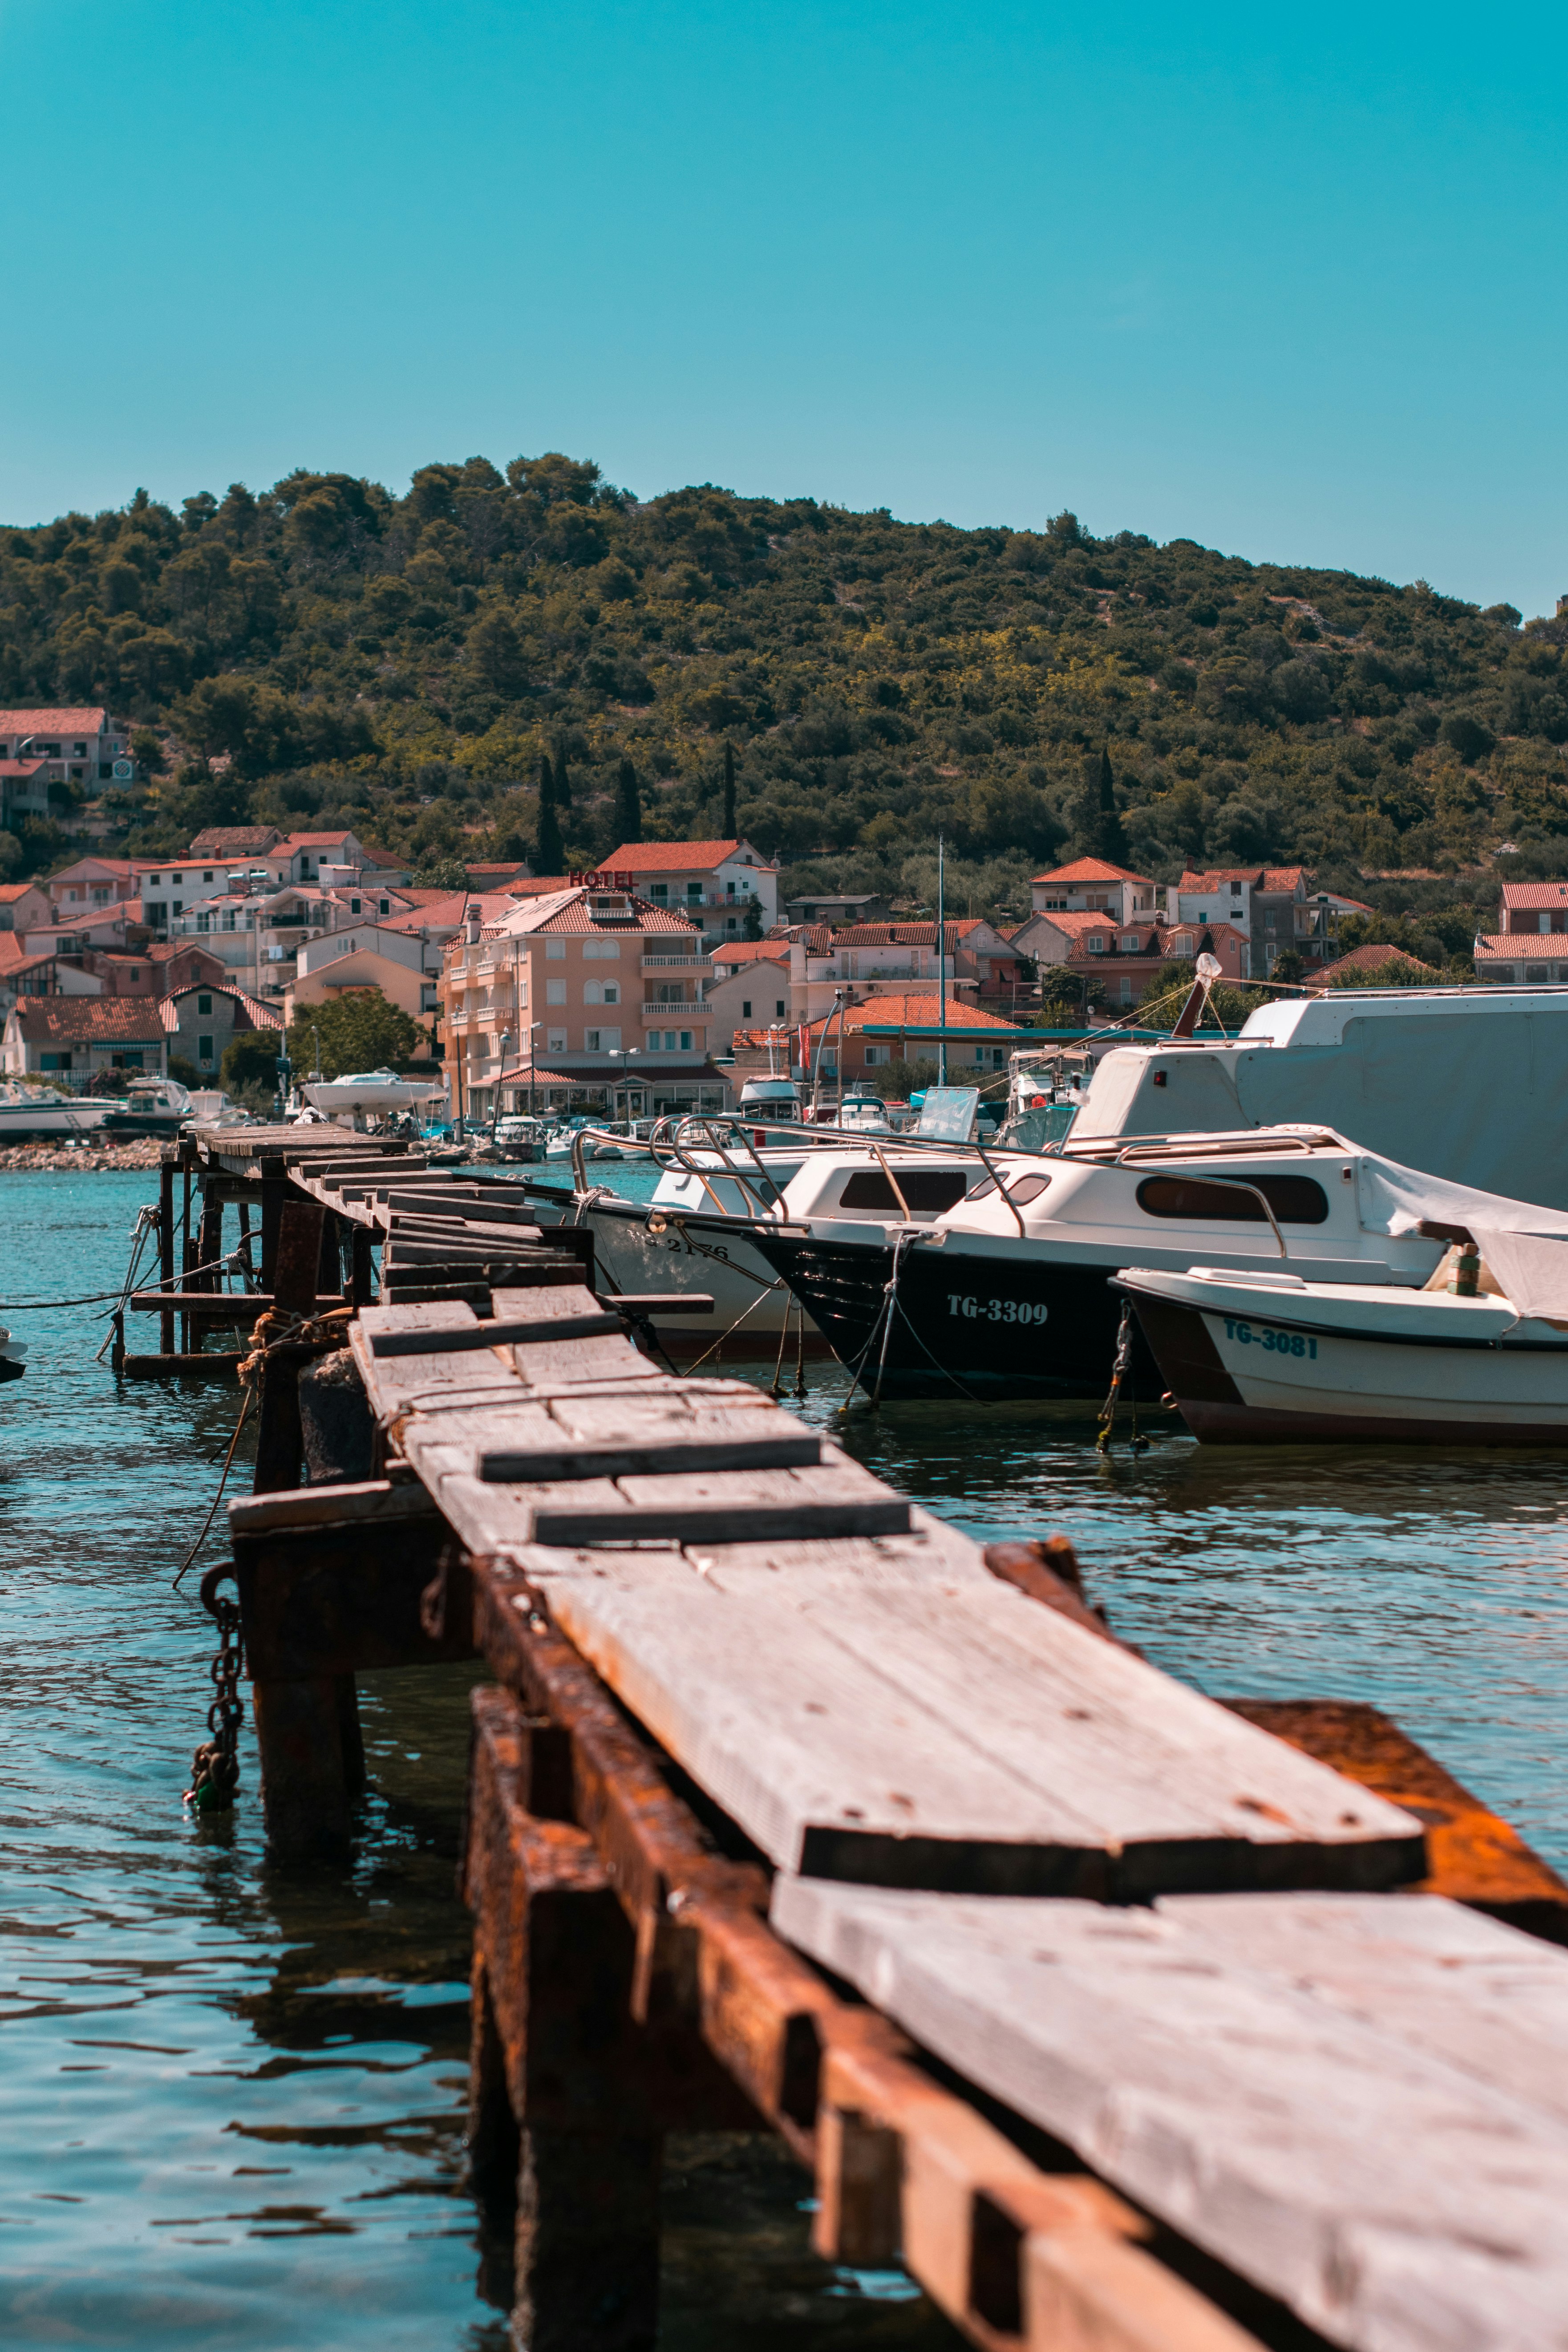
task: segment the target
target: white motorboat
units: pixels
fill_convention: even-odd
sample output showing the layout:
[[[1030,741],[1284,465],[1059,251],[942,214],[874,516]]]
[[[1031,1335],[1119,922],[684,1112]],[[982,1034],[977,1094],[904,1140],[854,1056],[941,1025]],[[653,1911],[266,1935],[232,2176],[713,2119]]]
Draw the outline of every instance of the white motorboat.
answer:
[[[756,1254],[788,1283],[846,1364],[888,1396],[1088,1400],[1106,1393],[1122,1306],[1111,1278],[1133,1265],[1184,1274],[1197,1261],[1250,1275],[1282,1264],[1310,1281],[1419,1288],[1434,1269],[1441,1245],[1417,1229],[1426,1210],[1399,1223],[1380,1203],[1419,1178],[1322,1129],[1282,1128],[1249,1133],[1063,1145],[1053,1156],[989,1152],[990,1174],[928,1223],[885,1214],[847,1221],[821,1205],[797,1217],[754,1221],[750,1229]],[[1141,1339],[1133,1349],[1126,1392],[1155,1399],[1165,1386]]]
[[[309,1105],[330,1117],[340,1118],[346,1113],[384,1113],[422,1108],[447,1091],[444,1083],[409,1080],[390,1070],[383,1069],[372,1072],[350,1075],[331,1080],[307,1080],[300,1088]]]
[[[0,1383],[23,1377],[26,1368],[25,1359],[28,1351],[27,1343],[16,1340],[7,1328],[0,1326]]]
[[[46,1085],[30,1086],[14,1079],[0,1088],[0,1147],[28,1142],[62,1142],[98,1137],[114,1104],[113,1097],[96,1099],[68,1095]]]
[[[1568,1328],[1539,1318],[1521,1318],[1508,1297],[1312,1282],[1283,1270],[1249,1275],[1195,1265],[1184,1273],[1129,1268],[1120,1277],[1171,1394],[1199,1441],[1237,1444],[1359,1443],[1505,1445],[1568,1444]]]
[[[655,1328],[668,1352],[700,1353],[742,1317],[745,1340],[766,1348],[801,1326],[800,1307],[758,1248],[755,1236],[763,1224],[791,1224],[820,1213],[845,1224],[874,1222],[879,1237],[889,1216],[928,1223],[987,1177],[984,1162],[973,1153],[916,1151],[894,1139],[872,1151],[865,1147],[809,1148],[804,1139],[798,1149],[700,1150],[665,1169],[652,1200],[643,1203],[595,1188],[541,1208],[541,1223],[564,1218],[592,1226],[597,1262],[616,1287],[628,1292],[700,1291],[714,1296],[714,1316],[658,1322]],[[815,1354],[825,1345],[808,1314],[804,1319],[804,1344]],[[531,1202],[541,1202],[541,1192],[528,1186]]]

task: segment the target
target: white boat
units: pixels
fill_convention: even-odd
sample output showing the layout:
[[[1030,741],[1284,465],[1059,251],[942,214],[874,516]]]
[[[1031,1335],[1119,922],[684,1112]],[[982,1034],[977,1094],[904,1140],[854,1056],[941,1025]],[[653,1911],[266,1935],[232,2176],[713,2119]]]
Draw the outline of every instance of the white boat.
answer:
[[[756,1234],[767,1223],[792,1224],[820,1213],[847,1224],[882,1223],[891,1215],[927,1223],[986,1178],[984,1163],[971,1152],[915,1152],[895,1139],[874,1153],[863,1146],[809,1149],[804,1138],[799,1149],[690,1152],[691,1165],[668,1165],[650,1202],[640,1202],[596,1189],[541,1211],[542,1223],[564,1219],[592,1226],[597,1263],[616,1288],[629,1292],[708,1291],[715,1300],[713,1316],[654,1323],[669,1353],[701,1353],[743,1316],[740,1339],[765,1349],[801,1328],[800,1308],[757,1246]],[[802,1334],[808,1351],[820,1353],[825,1344],[808,1315]]]
[[[1237,1038],[1213,1043],[1195,1035],[1154,1045],[1118,1045],[1103,1053],[1070,1129],[1073,1142],[1273,1127],[1282,1122],[1316,1122],[1381,1154],[1457,1182],[1554,1208],[1568,1209],[1568,987],[1509,988],[1489,983],[1471,987],[1373,991],[1332,989],[1310,996],[1280,998],[1249,1015]]]
[[[1131,1268],[1120,1276],[1166,1385],[1199,1441],[1237,1444],[1323,1443],[1408,1443],[1471,1445],[1568,1444],[1568,1329],[1537,1318],[1521,1318],[1505,1297],[1315,1283],[1283,1270],[1259,1276],[1194,1265],[1183,1274]]]
[[[406,1080],[391,1069],[346,1076],[331,1080],[308,1080],[300,1087],[307,1102],[330,1117],[340,1118],[345,1113],[398,1111],[423,1107],[446,1092],[444,1083]]]
[[[26,1368],[24,1360],[28,1351],[27,1343],[16,1340],[7,1328],[0,1326],[0,1382],[9,1381],[22,1377]]]
[[[115,1104],[113,1097],[96,1099],[66,1095],[46,1086],[30,1087],[13,1079],[0,1090],[0,1147],[26,1142],[61,1142],[98,1136]]]
[[[887,1396],[1099,1400],[1107,1390],[1122,1306],[1111,1279],[1131,1266],[1184,1273],[1196,1262],[1265,1274],[1284,1262],[1309,1280],[1418,1288],[1431,1275],[1442,1247],[1417,1229],[1426,1210],[1403,1218],[1385,1205],[1402,1185],[1431,1183],[1321,1129],[1283,1128],[1249,1133],[1081,1144],[1076,1134],[1055,1156],[988,1152],[992,1171],[928,1224],[893,1215],[845,1219],[821,1206],[789,1221],[755,1222],[750,1230],[759,1257],[786,1280],[846,1365]],[[1127,1393],[1157,1399],[1165,1385],[1141,1340],[1133,1349]]]

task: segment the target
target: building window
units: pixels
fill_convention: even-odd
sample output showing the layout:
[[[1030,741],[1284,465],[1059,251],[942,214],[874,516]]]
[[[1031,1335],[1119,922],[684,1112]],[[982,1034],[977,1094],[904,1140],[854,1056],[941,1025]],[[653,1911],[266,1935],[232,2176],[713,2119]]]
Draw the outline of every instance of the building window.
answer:
[[[553,1053],[565,1053],[567,1046],[566,1033],[564,1029],[550,1029],[547,1033],[547,1051]]]
[[[606,982],[604,988],[604,1003],[607,1005],[616,1005],[619,1001],[618,982]]]
[[[680,1050],[689,1052],[692,1048],[693,1032],[682,1030],[679,1034]]]
[[[784,1000],[775,1000],[775,1015],[782,1018],[785,1013],[786,1008]]]
[[[752,1013],[752,1004],[751,1000],[743,1000],[742,1005],[742,1019],[749,1020]]]
[[[654,903],[662,904],[668,903],[668,885],[661,880],[649,884],[648,897]]]
[[[1100,934],[1095,934],[1089,939],[1088,945],[1089,952],[1098,954],[1105,951],[1106,941],[1104,937]]]
[[[890,1048],[868,1045],[864,1049],[865,1065],[868,1067],[877,1066],[889,1061]]]
[[[547,960],[555,961],[564,960],[566,955],[566,941],[562,939],[550,939],[545,942],[545,954]]]
[[[68,1071],[72,1066],[72,1057],[69,1052],[51,1054],[47,1052],[40,1055],[39,1061],[40,1069],[44,1071]]]
[[[547,995],[546,1000],[549,1005],[564,1006],[567,1001],[565,980],[550,979],[546,983]]]
[[[196,1009],[199,1016],[205,1017],[212,1015],[213,1003],[210,993],[203,992],[198,994]]]
[[[584,1031],[584,1051],[596,1053],[601,1050],[600,1037],[602,1034],[597,1029]]]
[[[199,1034],[197,1041],[197,1059],[203,1066],[210,1066],[214,1059],[214,1039],[212,1034]]]

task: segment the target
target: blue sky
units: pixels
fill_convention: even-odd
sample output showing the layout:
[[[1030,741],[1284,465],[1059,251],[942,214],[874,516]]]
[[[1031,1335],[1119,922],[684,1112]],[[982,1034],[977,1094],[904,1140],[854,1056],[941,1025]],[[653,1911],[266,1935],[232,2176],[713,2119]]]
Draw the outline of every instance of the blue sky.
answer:
[[[972,523],[1037,524],[1068,505],[1098,533],[1128,527],[1263,558],[1342,566],[1548,613],[1568,584],[1563,438],[1568,336],[1563,20],[1547,10],[1159,8],[859,5],[426,0],[5,0],[0,50],[11,137],[3,215],[9,330],[0,383],[0,518],[15,521],[245,481],[259,488],[297,465],[365,473],[399,488],[423,461],[565,448],[647,496],[689,480]]]

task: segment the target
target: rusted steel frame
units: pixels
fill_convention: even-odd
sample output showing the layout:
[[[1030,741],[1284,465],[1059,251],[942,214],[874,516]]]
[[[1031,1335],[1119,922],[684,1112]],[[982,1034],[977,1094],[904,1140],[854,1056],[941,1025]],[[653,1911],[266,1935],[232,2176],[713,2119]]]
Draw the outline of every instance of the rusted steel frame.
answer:
[[[1232,1710],[1415,1814],[1426,1826],[1430,1874],[1406,1891],[1446,1895],[1549,1941],[1568,1945],[1568,1885],[1501,1819],[1492,1812],[1393,1721],[1369,1704],[1330,1700],[1297,1701],[1228,1700]]]
[[[1256,2352],[1252,2340],[1138,2245],[1149,2224],[1102,2184],[1085,2175],[1045,2175],[967,2105],[921,2070],[907,2038],[876,2011],[847,2003],[766,1925],[764,1873],[721,1859],[589,1668],[536,1608],[524,1616],[511,1604],[529,1596],[525,1581],[492,1561],[474,1563],[477,1630],[492,1667],[523,1688],[525,1706],[516,1706],[514,1802],[555,1806],[570,1784],[581,1836],[629,1919],[636,1949],[627,2008],[654,2038],[692,2025],[748,2098],[816,2174],[818,2205],[813,2241],[825,2257],[871,2268],[900,2259],[970,2338],[991,2352],[1025,2345],[1038,2352],[1077,2343],[1110,2352]],[[647,1906],[656,1900],[681,1943],[649,1982]],[[476,1773],[468,1893],[477,1905],[482,1819],[496,1799]],[[501,1694],[476,1694],[475,1706],[496,1722],[509,1703]],[[499,1925],[481,1939],[492,1953],[502,1948]],[[558,1744],[570,1741],[569,1776]]]
[[[1365,1703],[1322,1700],[1267,1701],[1237,1699],[1221,1702],[1253,1723],[1411,1812],[1426,1826],[1429,1874],[1400,1891],[1439,1895],[1479,1909],[1547,1940],[1568,1945],[1568,1885],[1525,1843],[1385,1715]],[[1087,1604],[1074,1550],[1066,1537],[986,1546],[983,1557],[991,1572],[1107,1640],[1117,1641],[1101,1611]]]

